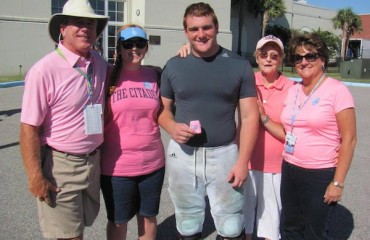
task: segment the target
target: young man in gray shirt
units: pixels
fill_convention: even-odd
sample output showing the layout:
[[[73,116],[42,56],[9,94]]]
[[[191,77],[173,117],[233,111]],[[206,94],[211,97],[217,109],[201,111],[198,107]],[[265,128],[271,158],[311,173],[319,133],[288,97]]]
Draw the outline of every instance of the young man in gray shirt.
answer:
[[[161,85],[161,95],[164,108],[159,117],[159,123],[172,137],[168,147],[166,163],[169,175],[169,193],[175,208],[177,229],[180,235],[180,239],[202,239],[201,235],[205,213],[205,194],[208,195],[212,214],[218,234],[223,239],[244,239],[243,204],[242,184],[246,181],[248,173],[248,164],[257,136],[259,118],[255,88],[254,73],[249,63],[230,51],[219,46],[217,42],[218,21],[213,9],[206,3],[195,3],[187,7],[184,16],[184,30],[191,46],[191,54],[185,58],[175,57],[168,61],[162,74]],[[237,130],[235,120],[235,113],[237,106],[239,111],[239,131]],[[176,101],[176,112],[171,111]],[[237,134],[240,140],[236,143]]]

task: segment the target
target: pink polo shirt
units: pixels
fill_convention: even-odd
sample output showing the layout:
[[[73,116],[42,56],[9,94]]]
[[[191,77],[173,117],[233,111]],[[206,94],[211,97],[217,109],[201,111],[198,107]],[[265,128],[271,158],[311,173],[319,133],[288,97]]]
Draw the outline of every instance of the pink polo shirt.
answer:
[[[328,78],[322,83],[303,106],[300,111],[294,110],[297,106],[302,104],[308,97],[303,93],[301,84],[298,84],[290,89],[284,103],[284,108],[281,116],[281,120],[287,133],[290,132],[297,137],[294,147],[294,151],[292,154],[284,151],[283,156],[286,161],[300,167],[310,169],[318,169],[335,167],[338,160],[338,153],[340,146],[341,138],[336,119],[336,114],[341,111],[348,108],[354,108],[354,101],[352,96],[347,87],[342,83],[332,78]],[[292,114],[296,112],[295,120],[292,128]]]
[[[23,98],[21,117],[21,122],[31,125],[40,127],[40,134],[41,144],[47,144],[56,149],[61,151],[78,154],[89,153],[98,147],[103,141],[103,134],[86,135],[83,114],[83,110],[86,105],[92,103],[89,99],[87,80],[77,71],[73,68],[77,66],[86,71],[88,64],[93,64],[93,76],[92,80],[93,98],[93,104],[103,104],[104,100],[104,82],[106,77],[107,63],[97,52],[92,50],[88,60],[75,54],[70,51],[61,44],[57,47],[62,51],[66,59],[64,59],[55,51],[50,53],[36,63],[29,71],[25,79],[25,86]]]
[[[249,162],[249,169],[270,173],[281,173],[283,142],[274,137],[266,130],[262,124],[260,123],[257,141],[250,161]],[[269,115],[270,119],[276,122],[280,122],[280,115],[283,108],[283,102],[287,94],[288,90],[295,83],[282,74],[281,74],[273,86],[266,88],[263,84],[262,76],[261,72],[255,72],[256,86],[264,101],[264,110]]]
[[[157,121],[158,113],[160,106],[158,80],[157,74],[151,69],[146,67],[142,67],[137,71],[130,71],[122,70],[114,92],[110,99],[112,115],[106,121],[104,132],[104,142],[102,146],[101,157],[101,171],[103,175],[114,176],[138,176],[148,174],[163,167],[164,165],[164,148],[161,140],[160,129]]]

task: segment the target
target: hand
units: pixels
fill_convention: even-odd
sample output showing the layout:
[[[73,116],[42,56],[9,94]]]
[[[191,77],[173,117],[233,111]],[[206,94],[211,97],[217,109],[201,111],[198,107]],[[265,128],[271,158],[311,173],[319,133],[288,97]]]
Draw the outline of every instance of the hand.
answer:
[[[189,55],[190,55],[191,51],[191,48],[189,43],[185,43],[187,44],[183,44],[177,53],[177,55],[178,55],[183,58]]]
[[[238,188],[242,187],[244,183],[247,179],[248,171],[248,166],[244,164],[243,164],[239,161],[235,163],[228,176],[228,182],[231,184],[233,188]]]
[[[341,200],[343,189],[335,186],[331,183],[330,183],[327,188],[324,197],[324,202],[328,204],[330,204],[334,202],[339,202]]]
[[[173,140],[174,140],[178,143],[184,144],[184,143],[188,142],[189,139],[194,136],[195,132],[193,129],[192,129],[187,125],[183,123],[175,123],[170,134]]]
[[[258,99],[257,102],[259,113],[261,118],[262,117],[266,115],[266,114],[264,110],[263,103],[262,104],[261,100]]]
[[[51,201],[49,193],[49,191],[55,192],[59,192],[61,191],[60,188],[57,187],[51,184],[49,181],[42,177],[36,177],[32,179],[30,179],[29,184],[29,189],[31,193],[41,201],[45,201],[48,205],[51,205]]]

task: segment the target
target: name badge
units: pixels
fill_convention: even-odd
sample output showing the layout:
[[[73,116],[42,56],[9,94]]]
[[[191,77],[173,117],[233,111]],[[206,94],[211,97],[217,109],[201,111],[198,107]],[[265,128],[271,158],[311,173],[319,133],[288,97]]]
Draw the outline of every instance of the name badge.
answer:
[[[285,139],[287,144],[293,146],[295,145],[297,138],[298,137],[294,136],[290,131],[288,134],[287,132]]]
[[[102,134],[103,130],[102,117],[102,105],[100,104],[92,104],[85,106],[83,113],[84,113],[85,133],[88,135],[98,134]]]
[[[292,154],[294,151],[294,146],[292,145],[290,145],[286,143],[284,147],[286,153],[288,153]]]

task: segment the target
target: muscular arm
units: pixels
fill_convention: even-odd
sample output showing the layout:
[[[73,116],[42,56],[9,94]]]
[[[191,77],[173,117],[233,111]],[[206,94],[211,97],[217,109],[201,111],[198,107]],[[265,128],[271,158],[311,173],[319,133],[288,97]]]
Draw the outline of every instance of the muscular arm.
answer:
[[[342,140],[339,151],[338,158],[338,162],[333,180],[337,181],[341,184],[344,184],[346,176],[351,164],[357,139],[356,134],[356,122],[355,111],[352,107],[341,111],[336,114],[336,118],[338,126],[341,136]],[[333,201],[339,201],[341,198],[343,189],[336,187],[331,183],[330,183],[326,191],[324,201],[329,204]]]
[[[50,201],[49,194],[49,190],[55,191],[59,191],[59,189],[51,184],[44,178],[41,167],[40,154],[40,149],[39,128],[35,126],[29,125],[21,122],[20,131],[20,142],[21,152],[25,169],[28,177],[29,185],[29,189],[32,194],[36,197],[43,201],[44,199],[49,205]]]
[[[239,104],[239,117],[240,121],[239,123],[240,127],[239,136],[239,154],[238,159],[228,176],[228,181],[232,182],[232,187],[241,187],[245,181],[247,177],[248,171],[248,163],[251,157],[254,148],[258,133],[259,115],[256,97],[250,97],[246,98],[240,99]]]
[[[158,119],[159,125],[163,128],[171,135],[172,139],[179,143],[186,143],[190,138],[194,136],[194,131],[187,125],[183,123],[177,123],[174,118],[172,111],[173,104],[173,100],[163,97],[161,97],[163,107],[159,115]]]

